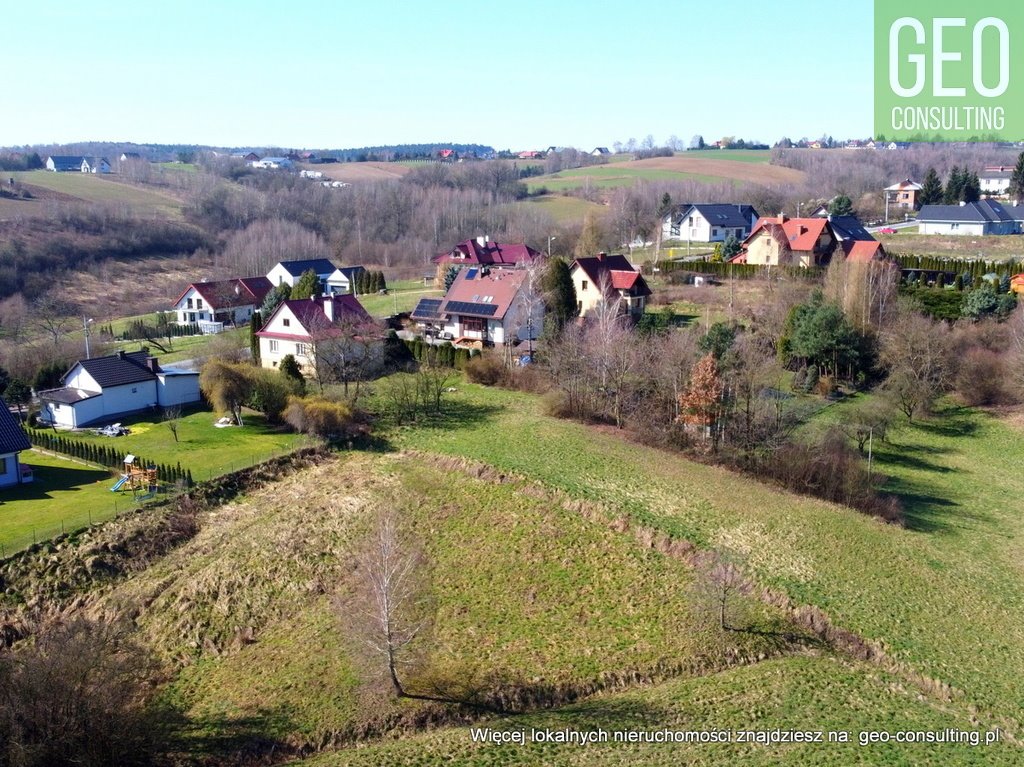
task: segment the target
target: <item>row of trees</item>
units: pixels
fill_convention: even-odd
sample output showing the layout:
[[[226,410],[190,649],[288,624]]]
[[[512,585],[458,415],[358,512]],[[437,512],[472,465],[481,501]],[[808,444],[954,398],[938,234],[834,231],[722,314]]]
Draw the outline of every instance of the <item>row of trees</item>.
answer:
[[[80,460],[114,469],[123,469],[124,453],[108,446],[80,440],[53,432],[38,429],[28,428],[27,433],[32,444],[43,449],[67,455]],[[157,470],[157,477],[162,484],[168,485],[181,484],[187,487],[193,485],[190,469],[182,469],[180,462],[175,465],[152,462],[136,455],[136,465]]]

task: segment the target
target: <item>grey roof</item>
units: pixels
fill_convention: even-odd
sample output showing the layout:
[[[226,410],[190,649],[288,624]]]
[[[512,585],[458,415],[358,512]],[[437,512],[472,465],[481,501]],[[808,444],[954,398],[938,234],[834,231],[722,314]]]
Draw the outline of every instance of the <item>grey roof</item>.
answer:
[[[68,387],[62,387],[38,392],[39,400],[55,402],[63,404],[73,405],[81,401],[101,396],[101,392],[94,392]]]
[[[304,260],[284,261],[279,263],[288,273],[294,277],[299,277],[305,272],[311,269],[315,271],[317,275],[328,275],[334,272],[337,268],[327,259],[308,259]]]
[[[875,238],[866,230],[861,222],[854,216],[828,216],[828,219],[836,236],[841,240],[864,241],[873,241]]]
[[[918,215],[918,221],[951,222],[980,223],[999,222],[1010,222],[1015,220],[1003,205],[993,200],[983,200],[979,202],[968,203],[961,205],[924,205]]]
[[[986,171],[979,174],[979,179],[1011,179],[1013,172],[1011,171]]]
[[[721,204],[701,204],[682,205],[678,210],[680,217],[684,217],[690,209],[695,209],[713,226],[732,228],[739,227],[749,229],[759,217],[757,212],[751,205]]]
[[[344,266],[340,267],[336,270],[350,279],[351,279],[358,274],[366,271],[365,267],[360,265],[355,266]]]
[[[120,352],[116,354],[87,360],[80,360],[77,364],[82,366],[96,381],[100,387],[105,388],[152,380],[156,379],[155,373],[147,366],[146,361],[149,356],[148,352],[140,351],[128,353]]]
[[[80,169],[86,158],[83,156],[50,156],[48,159],[53,161],[55,168],[61,170]]]
[[[0,453],[12,453],[30,449],[31,445],[23,429],[18,421],[10,412],[7,403],[0,398]]]
[[[1019,205],[1015,206],[1009,205],[1005,205],[1003,208],[1015,222],[1024,222],[1024,205]]]

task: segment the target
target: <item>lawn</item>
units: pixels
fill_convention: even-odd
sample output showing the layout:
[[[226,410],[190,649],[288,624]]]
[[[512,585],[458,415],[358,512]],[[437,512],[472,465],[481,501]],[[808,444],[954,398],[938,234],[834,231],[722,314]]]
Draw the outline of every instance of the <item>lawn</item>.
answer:
[[[412,285],[407,289],[389,288],[388,294],[384,295],[375,294],[358,296],[359,302],[372,317],[380,318],[403,312],[408,312],[412,310],[421,298],[443,296],[443,291],[424,287],[422,281],[404,281]]]
[[[18,182],[39,187],[94,203],[111,203],[128,204],[137,215],[154,216],[176,220],[182,217],[182,202],[169,195],[121,182],[112,177],[95,174],[69,173],[56,173],[39,170],[35,171],[8,173]]]
[[[689,675],[721,667],[730,656],[750,658],[787,651],[776,630],[785,625],[777,612],[740,597],[730,607],[746,623],[769,632],[723,632],[694,598],[692,573],[686,564],[646,546],[525,483],[498,483],[454,464],[427,456],[352,454],[290,476],[212,513],[196,537],[111,593],[111,604],[137,604],[141,637],[162,657],[183,664],[168,694],[200,731],[221,736],[239,727],[298,744],[319,744],[332,733],[349,732],[363,721],[357,693],[362,672],[331,603],[331,595],[343,590],[355,542],[366,530],[368,507],[397,507],[425,549],[431,603],[436,607],[431,632],[419,644],[426,658],[423,672],[406,672],[411,687],[439,684],[457,689],[499,684],[513,696],[516,689],[594,683],[613,673]],[[410,710],[406,703],[380,701],[384,709]],[[238,643],[239,627],[246,627],[255,641]]]
[[[914,231],[900,231],[896,234],[876,234],[877,238],[890,253],[969,259],[975,258],[994,261],[998,261],[1011,259],[1024,260],[1024,235],[983,236],[947,235],[922,235]]]
[[[532,197],[525,201],[517,204],[538,209],[550,215],[556,223],[577,222],[582,222],[588,214],[603,216],[609,212],[609,208],[605,206],[575,197],[559,195],[544,195],[537,197]]]
[[[842,626],[881,643],[890,657],[917,673],[947,682],[988,721],[1020,727],[1024,690],[1017,682],[1024,673],[1024,627],[1018,619],[1024,608],[1019,543],[1024,527],[1017,500],[1024,492],[1024,477],[1017,469],[1024,453],[1020,432],[985,414],[961,410],[899,431],[892,437],[897,449],[878,446],[878,467],[893,474],[891,487],[903,497],[910,523],[906,529],[884,525],[851,510],[773,490],[728,472],[637,445],[592,429],[541,415],[536,397],[463,384],[450,406],[474,415],[460,427],[403,429],[394,437],[397,444],[482,460],[504,470],[516,471],[576,496],[610,504],[642,522],[681,537],[734,554],[764,584],[786,592],[795,602],[818,605]]]
[[[136,505],[130,494],[111,493],[110,489],[114,481],[112,471],[32,450],[21,454],[21,462],[33,467],[34,479],[32,483],[0,491],[0,535],[1,557],[62,532],[79,528],[91,523],[101,521]]]
[[[248,412],[243,416],[245,427],[217,428],[213,425],[218,416],[210,411],[200,410],[186,414],[180,419],[177,443],[166,424],[144,417],[123,419],[122,423],[132,431],[128,436],[115,438],[96,436],[87,430],[66,435],[82,441],[110,447],[122,452],[136,454],[152,461],[173,465],[180,463],[183,469],[191,469],[194,481],[200,481],[250,465],[294,449],[305,444],[305,437],[267,423],[263,415]]]
[[[860,745],[861,732],[906,730],[940,732],[946,728],[974,730],[950,711],[917,699],[893,677],[863,665],[843,663],[827,656],[779,659],[695,679],[674,680],[657,686],[611,695],[600,695],[577,704],[554,710],[475,724],[507,733],[523,732],[525,744],[474,743],[469,726],[443,729],[308,758],[302,767],[368,767],[376,765],[419,767],[450,764],[473,766],[625,767],[631,765],[671,767],[678,765],[792,765],[827,767],[834,765],[1018,765],[1019,749],[1009,744],[968,746],[880,743]],[[633,744],[612,742],[615,732],[662,732],[756,731],[765,734],[773,730],[823,733],[823,742],[798,744],[706,743]],[[609,742],[585,745],[542,743],[531,736],[534,731],[609,732]],[[829,742],[827,732],[845,732],[850,738],[847,743]]]
[[[613,188],[633,185],[638,181],[693,181],[710,184],[729,180],[712,175],[688,172],[652,169],[639,169],[624,167],[620,164],[609,164],[569,170],[546,176],[532,177],[526,181],[531,194],[543,189],[555,192],[581,187]]]

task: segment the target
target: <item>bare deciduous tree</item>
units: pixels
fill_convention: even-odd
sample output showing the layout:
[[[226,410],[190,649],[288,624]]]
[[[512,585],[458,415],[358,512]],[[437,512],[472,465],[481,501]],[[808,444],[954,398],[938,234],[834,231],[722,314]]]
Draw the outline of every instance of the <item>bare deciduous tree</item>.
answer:
[[[949,332],[944,323],[934,321],[922,315],[911,306],[900,306],[890,327],[882,334],[880,359],[889,372],[884,386],[901,411],[911,420],[916,412],[928,408],[938,396],[949,388],[953,367],[950,353]]]
[[[173,436],[176,443],[180,441],[178,431],[180,423],[181,413],[180,407],[172,406],[163,409],[163,421]]]
[[[423,553],[409,535],[400,530],[398,514],[393,508],[379,512],[373,532],[355,558],[355,569],[348,594],[338,602],[341,615],[353,637],[368,651],[375,664],[383,673],[394,694],[399,697],[416,697],[407,691],[402,681],[405,671],[416,664],[412,644],[428,629],[430,622]]]

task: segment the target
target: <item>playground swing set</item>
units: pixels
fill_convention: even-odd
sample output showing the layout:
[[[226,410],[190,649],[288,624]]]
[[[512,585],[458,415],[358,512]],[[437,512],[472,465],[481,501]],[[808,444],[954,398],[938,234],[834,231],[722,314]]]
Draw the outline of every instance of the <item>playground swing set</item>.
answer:
[[[157,469],[153,467],[147,468],[136,464],[135,455],[127,454],[124,459],[124,472],[121,477],[111,488],[111,492],[122,492],[126,490],[131,490],[136,499],[141,500],[153,497],[158,489]]]

